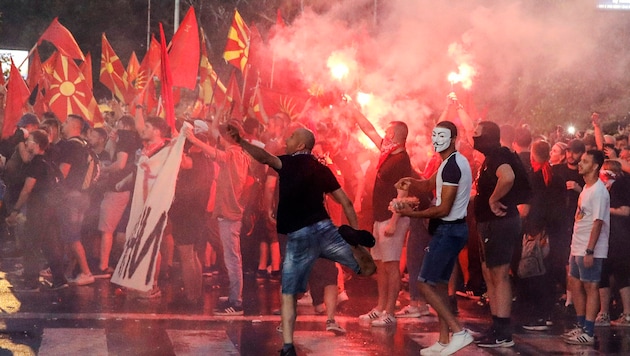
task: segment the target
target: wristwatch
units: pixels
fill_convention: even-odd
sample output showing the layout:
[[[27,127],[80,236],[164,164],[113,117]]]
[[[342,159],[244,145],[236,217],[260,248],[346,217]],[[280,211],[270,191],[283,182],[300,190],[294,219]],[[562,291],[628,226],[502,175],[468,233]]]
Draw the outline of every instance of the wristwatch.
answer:
[[[586,249],[585,254],[588,255],[593,255],[594,253],[595,252],[591,249]]]

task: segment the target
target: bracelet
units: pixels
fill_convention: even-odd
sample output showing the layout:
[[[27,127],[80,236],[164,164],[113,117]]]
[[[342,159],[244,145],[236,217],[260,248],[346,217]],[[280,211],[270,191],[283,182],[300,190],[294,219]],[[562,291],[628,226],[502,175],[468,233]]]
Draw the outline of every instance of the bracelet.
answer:
[[[464,109],[463,105],[459,104],[457,108],[457,110],[463,110]]]
[[[145,106],[140,104],[138,104],[134,107],[137,109],[139,109],[144,110],[145,108]]]

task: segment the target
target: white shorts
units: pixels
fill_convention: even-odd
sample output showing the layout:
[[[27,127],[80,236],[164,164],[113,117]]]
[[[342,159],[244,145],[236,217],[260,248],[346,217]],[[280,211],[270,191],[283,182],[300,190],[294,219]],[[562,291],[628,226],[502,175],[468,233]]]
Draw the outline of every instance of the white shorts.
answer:
[[[400,217],[398,220],[395,232],[392,236],[385,236],[384,232],[390,220],[374,223],[373,234],[376,240],[376,244],[370,251],[371,254],[374,260],[379,260],[385,262],[396,261],[400,261],[403,247],[410,223],[410,217]]]

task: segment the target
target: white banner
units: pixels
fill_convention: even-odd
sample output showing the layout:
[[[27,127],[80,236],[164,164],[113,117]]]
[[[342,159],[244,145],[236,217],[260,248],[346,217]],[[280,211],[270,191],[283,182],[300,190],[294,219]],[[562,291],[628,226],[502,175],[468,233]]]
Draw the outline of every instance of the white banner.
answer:
[[[111,278],[111,282],[126,287],[142,291],[148,291],[152,289],[158,253],[169,210],[174,196],[176,182],[181,162],[183,149],[186,138],[183,133],[185,129],[190,129],[190,125],[186,124],[180,133],[171,143],[150,158],[142,157],[138,164],[134,192],[132,199],[130,217],[126,230],[126,241],[122,255]]]

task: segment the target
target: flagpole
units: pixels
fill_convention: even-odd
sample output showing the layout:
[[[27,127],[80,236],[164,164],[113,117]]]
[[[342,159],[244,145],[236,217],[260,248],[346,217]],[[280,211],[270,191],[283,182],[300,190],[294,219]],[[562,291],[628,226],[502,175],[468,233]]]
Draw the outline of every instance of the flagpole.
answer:
[[[30,50],[27,55],[17,68],[19,70],[24,63],[28,60],[33,53],[37,46],[37,42]]]
[[[275,64],[275,48],[272,53],[272,64],[271,69],[270,88],[273,89],[274,80]]]
[[[150,47],[150,28],[151,10],[151,0],[147,0],[147,52]]]
[[[241,95],[241,103],[245,102],[244,101],[244,96],[245,94],[247,81],[250,68],[250,64],[246,64],[244,73],[243,74],[243,89]]]

